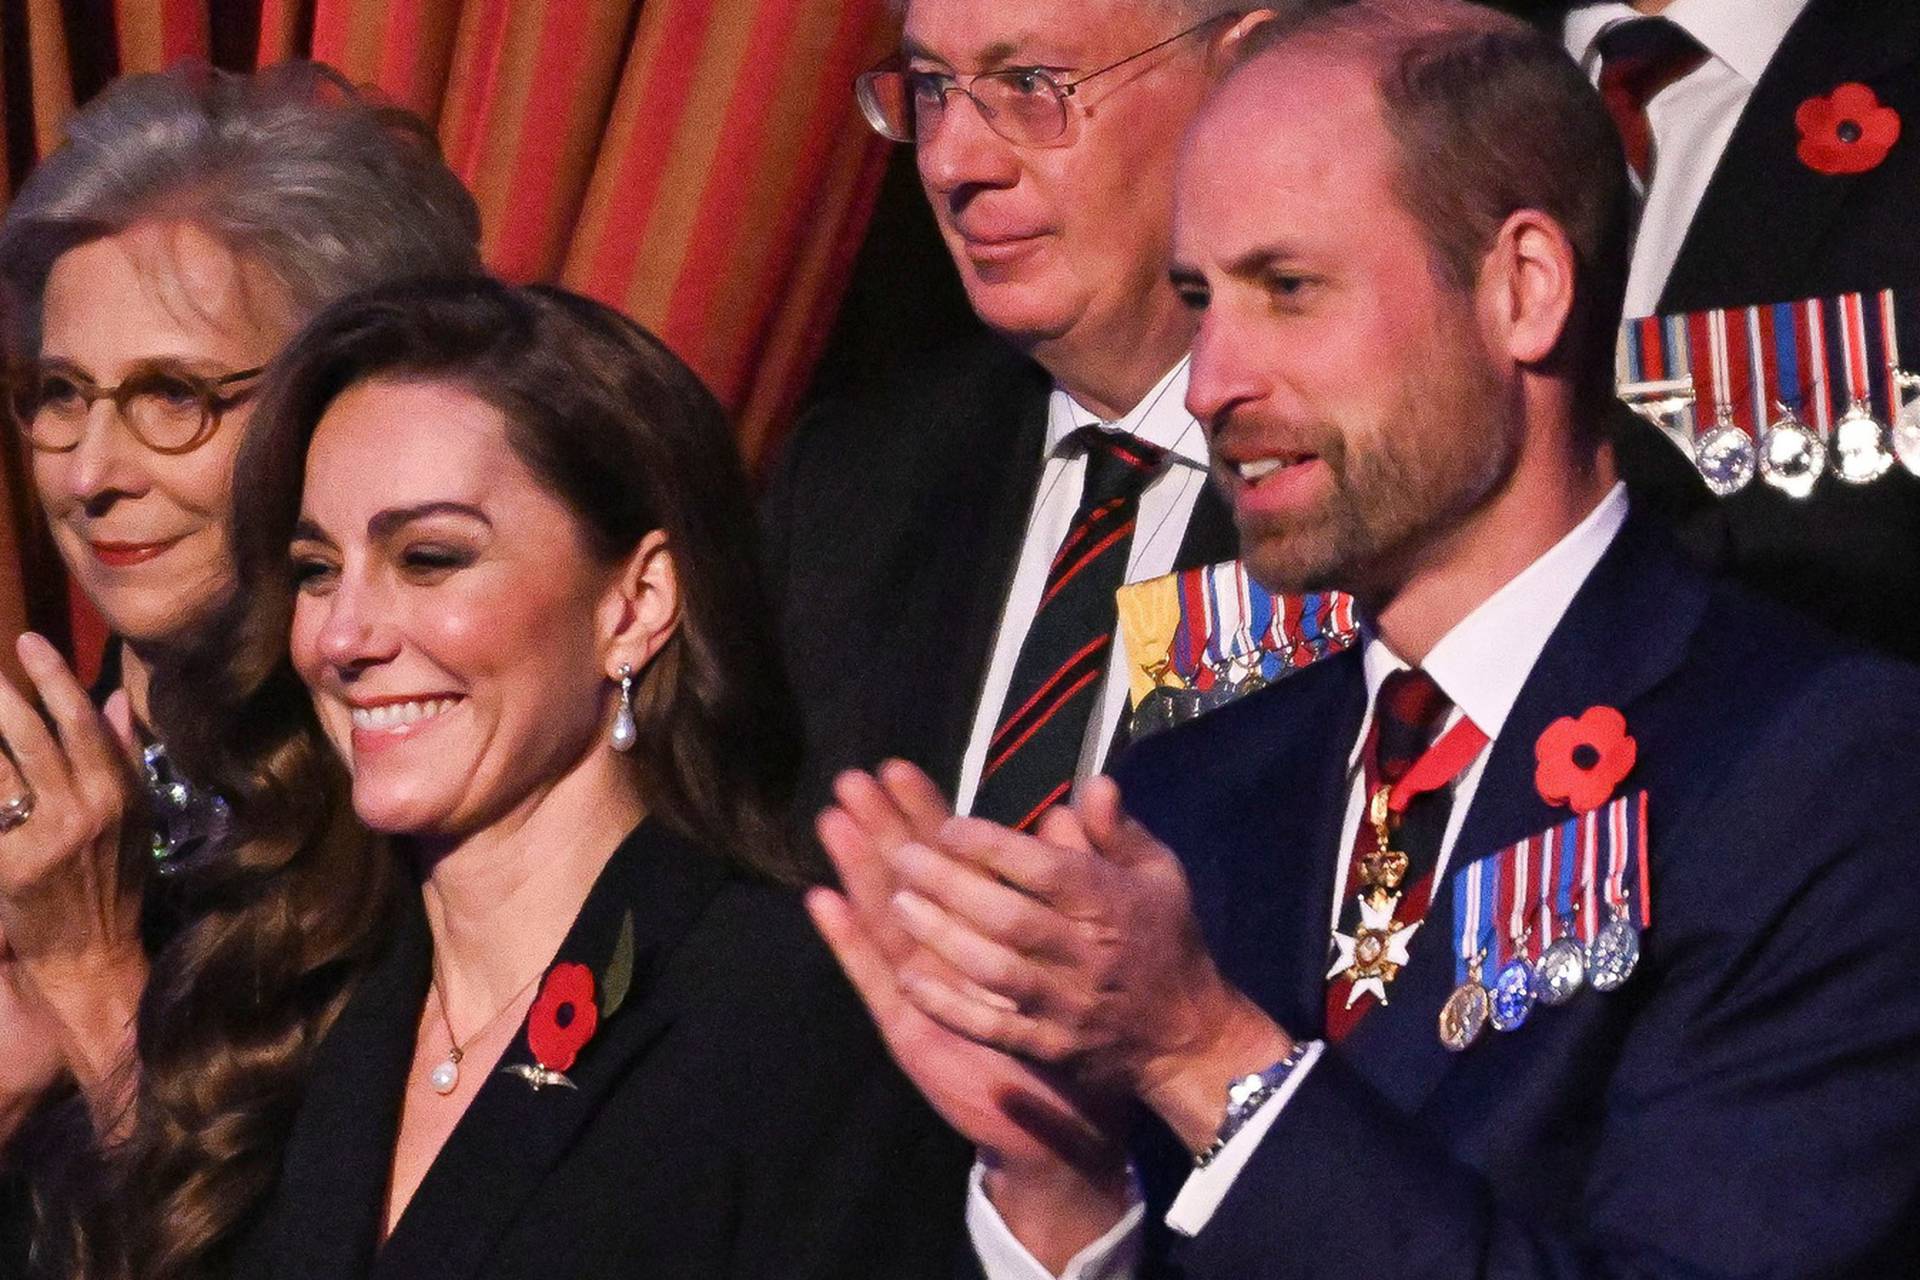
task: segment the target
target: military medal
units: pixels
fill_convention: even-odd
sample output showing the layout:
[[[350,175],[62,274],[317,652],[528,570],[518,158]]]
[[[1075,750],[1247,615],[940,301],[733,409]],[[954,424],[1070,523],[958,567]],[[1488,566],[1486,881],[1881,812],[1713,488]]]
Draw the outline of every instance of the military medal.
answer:
[[[1492,911],[1488,896],[1487,859],[1471,863],[1455,881],[1455,918],[1460,927],[1456,952],[1456,988],[1443,1005],[1438,1018],[1438,1038],[1447,1049],[1459,1053],[1472,1045],[1484,1031],[1491,1013],[1491,998],[1483,982],[1482,968],[1490,939]]]
[[[1534,993],[1537,1001],[1552,1008],[1567,1004],[1584,984],[1586,955],[1584,943],[1572,935],[1579,904],[1575,887],[1575,872],[1580,862],[1579,831],[1582,822],[1577,817],[1546,833],[1542,864],[1540,922],[1541,936],[1550,939],[1534,969]]]
[[[1343,977],[1351,984],[1345,1007],[1350,1008],[1364,995],[1371,994],[1383,1004],[1387,1004],[1387,989],[1409,959],[1408,946],[1417,924],[1401,922],[1397,917],[1401,886],[1408,867],[1407,855],[1391,848],[1391,788],[1383,785],[1375,788],[1368,800],[1367,818],[1373,828],[1377,848],[1360,859],[1359,926],[1352,936],[1335,932],[1336,961],[1329,977]]]
[[[1827,464],[1827,449],[1821,434],[1802,420],[1798,410],[1803,403],[1799,310],[1792,304],[1781,304],[1772,308],[1748,308],[1749,345],[1754,367],[1754,383],[1763,415],[1770,385],[1776,414],[1761,433],[1758,454],[1760,474],[1766,483],[1793,498],[1808,499]],[[1817,302],[1810,310],[1815,321],[1819,313]],[[1816,386],[1825,386],[1823,375],[1815,379]],[[1762,330],[1771,327],[1771,337]]]
[[[1713,424],[1697,436],[1695,444],[1696,463],[1711,492],[1725,498],[1745,488],[1752,480],[1758,463],[1753,439],[1738,421],[1732,389],[1727,312],[1714,310],[1691,316],[1695,344],[1705,349],[1707,360],[1696,362],[1696,374],[1706,382],[1703,397],[1714,416]]]
[[[1507,918],[1506,937],[1508,958],[1498,971],[1491,989],[1490,1022],[1497,1031],[1510,1032],[1524,1025],[1535,1004],[1533,968],[1527,954],[1533,928],[1526,922],[1532,839],[1517,847],[1509,865],[1511,870],[1506,887],[1511,893],[1512,906]]]
[[[1627,981],[1637,965],[1640,954],[1639,929],[1634,921],[1633,896],[1627,886],[1630,871],[1638,887],[1639,925],[1643,927],[1651,919],[1647,887],[1646,795],[1642,794],[1614,801],[1602,816],[1606,826],[1607,862],[1601,878],[1608,919],[1597,929],[1588,947],[1588,980],[1595,989],[1606,993],[1617,989]]]
[[[1903,368],[1896,321],[1897,299],[1892,290],[1881,292],[1880,298],[1889,385],[1888,400],[1892,421],[1892,445],[1895,456],[1910,473],[1920,476],[1920,377]]]
[[[1624,403],[1668,438],[1692,462],[1695,458],[1692,413],[1695,402],[1695,388],[1688,367],[1685,317],[1649,317],[1630,322],[1622,328],[1616,354],[1617,394]]]
[[[1410,957],[1408,947],[1421,919],[1401,918],[1402,890],[1411,865],[1407,855],[1393,846],[1393,827],[1416,797],[1453,784],[1487,746],[1489,738],[1464,715],[1420,756],[1402,778],[1392,785],[1378,784],[1368,793],[1364,818],[1372,830],[1372,850],[1356,848],[1348,879],[1357,885],[1358,924],[1353,934],[1333,930],[1335,959],[1326,976],[1350,983],[1345,1008],[1352,1009],[1363,996],[1371,995],[1382,1005],[1388,1004],[1388,989]],[[1413,914],[1424,916],[1425,894]]]
[[[1846,385],[1850,405],[1836,424],[1834,438],[1835,472],[1841,479],[1854,484],[1865,484],[1880,478],[1893,463],[1887,428],[1874,418],[1871,408],[1866,311],[1862,295],[1853,292],[1839,299]]]

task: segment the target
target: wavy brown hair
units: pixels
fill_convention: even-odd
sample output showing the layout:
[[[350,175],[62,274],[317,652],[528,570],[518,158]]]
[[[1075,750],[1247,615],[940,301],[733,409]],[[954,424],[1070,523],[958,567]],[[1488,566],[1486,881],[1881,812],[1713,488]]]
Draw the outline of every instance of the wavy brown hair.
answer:
[[[155,673],[154,708],[176,760],[232,801],[236,834],[228,852],[191,878],[190,920],[156,961],[138,1026],[141,1069],[132,1134],[116,1160],[125,1234],[96,1242],[106,1271],[161,1280],[219,1274],[247,1220],[271,1190],[312,1052],[390,931],[387,925],[411,880],[400,857],[353,819],[348,776],[326,739],[287,653],[295,583],[288,555],[312,433],[329,406],[345,389],[373,379],[420,379],[461,387],[502,411],[514,452],[578,517],[590,550],[610,563],[630,554],[650,531],[663,531],[680,580],[680,626],[636,683],[639,740],[630,757],[651,815],[747,873],[797,884],[817,872],[783,835],[800,750],[796,716],[765,628],[748,481],[724,413],[694,375],[656,339],[609,308],[561,290],[472,278],[383,288],[347,299],[318,316],[275,363],[235,467],[235,595],[207,638]]]

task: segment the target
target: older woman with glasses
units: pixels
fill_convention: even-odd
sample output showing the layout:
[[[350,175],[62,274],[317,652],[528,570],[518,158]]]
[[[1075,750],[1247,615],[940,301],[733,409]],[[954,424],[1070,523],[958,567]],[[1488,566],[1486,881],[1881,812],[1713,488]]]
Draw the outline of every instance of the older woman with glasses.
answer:
[[[148,873],[191,861],[225,821],[224,805],[173,775],[149,727],[148,681],[155,662],[190,638],[229,591],[230,473],[263,368],[304,320],[341,294],[400,276],[467,273],[477,268],[478,210],[419,119],[366,99],[324,67],[288,65],[245,78],[193,67],[116,82],[69,122],[67,141],[34,171],[0,223],[0,275],[10,302],[5,405],[24,449],[35,495],[69,576],[116,636],[95,706],[48,642],[29,633],[17,648],[33,690],[0,682],[0,727],[12,765],[0,760],[0,1063],[0,1137],[26,1112],[49,1122],[63,1111],[42,1101],[65,1071],[76,1080],[97,1128],[114,1128],[129,1087],[126,1063],[135,1006],[146,980],[148,946],[168,930],[166,893],[149,892]]]

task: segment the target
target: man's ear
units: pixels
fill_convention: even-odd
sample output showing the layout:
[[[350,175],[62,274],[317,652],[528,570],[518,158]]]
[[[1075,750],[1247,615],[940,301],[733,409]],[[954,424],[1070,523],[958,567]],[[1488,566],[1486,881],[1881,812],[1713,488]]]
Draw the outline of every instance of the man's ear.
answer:
[[[1276,19],[1277,13],[1271,8],[1255,8],[1237,17],[1233,23],[1222,30],[1209,42],[1208,53],[1210,64],[1218,73],[1233,65],[1243,41],[1255,31]]]
[[[1483,262],[1479,289],[1482,310],[1501,353],[1520,367],[1538,367],[1550,359],[1564,340],[1574,311],[1578,276],[1577,258],[1569,237],[1556,219],[1538,211],[1524,208],[1507,217]]]
[[[681,618],[677,571],[664,531],[656,530],[646,535],[620,568],[602,603],[601,618],[603,665],[609,678],[616,678],[621,665],[629,666],[635,674],[642,672],[677,629]]]

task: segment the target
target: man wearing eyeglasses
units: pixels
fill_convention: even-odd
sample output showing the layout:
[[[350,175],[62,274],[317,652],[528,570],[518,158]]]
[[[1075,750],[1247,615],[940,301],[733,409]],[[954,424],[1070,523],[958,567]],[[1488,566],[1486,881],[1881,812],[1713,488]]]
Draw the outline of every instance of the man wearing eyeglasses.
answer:
[[[1236,42],[1263,18],[1213,0],[906,0],[901,54],[860,78],[857,91],[869,122],[885,136],[914,146],[922,185],[973,308],[997,338],[953,352],[857,397],[821,406],[799,429],[766,501],[770,567],[782,613],[784,656],[800,691],[814,757],[800,811],[818,810],[836,771],[901,756],[925,767],[958,808],[1021,827],[1102,762],[1124,718],[1127,681],[1116,678],[1115,588],[1236,553],[1230,514],[1207,488],[1203,433],[1183,406],[1191,322],[1167,281],[1174,146]]]

